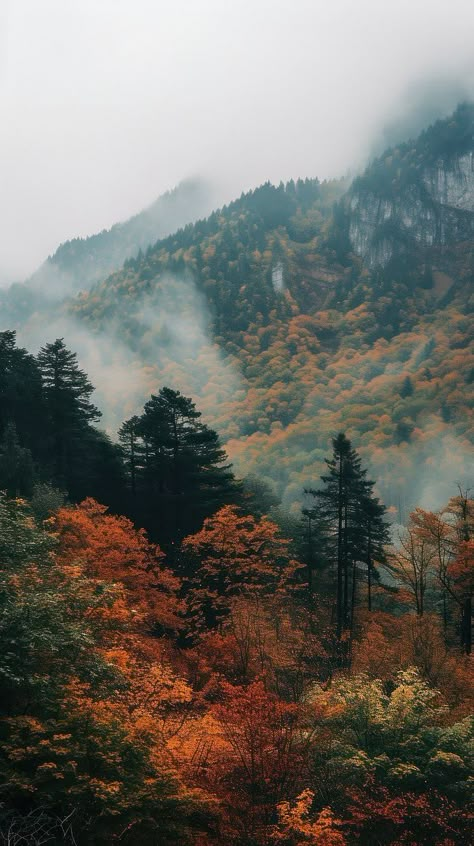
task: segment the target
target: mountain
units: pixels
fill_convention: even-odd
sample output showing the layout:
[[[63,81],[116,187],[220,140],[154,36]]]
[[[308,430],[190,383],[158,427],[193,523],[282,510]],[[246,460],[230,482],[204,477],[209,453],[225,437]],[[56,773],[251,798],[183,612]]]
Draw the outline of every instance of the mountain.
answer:
[[[356,179],[346,198],[346,210],[350,241],[353,251],[361,256],[369,267],[383,266],[405,254],[420,254],[424,249],[433,247],[444,248],[457,243],[472,241],[474,234],[474,157],[473,105],[464,104],[459,106],[450,119],[434,124],[413,141],[388,150],[360,177]]]
[[[51,308],[51,305],[81,290],[86,290],[122,266],[128,258],[135,257],[153,243],[186,224],[208,215],[216,204],[214,189],[206,182],[195,179],[184,181],[173,190],[161,195],[153,204],[128,220],[114,225],[109,229],[85,238],[77,238],[64,242],[25,283],[11,285],[8,289],[0,290],[0,306],[3,320],[24,321],[33,312]]]
[[[62,306],[58,325],[81,330],[81,360],[97,385],[110,428],[136,411],[147,396],[165,384],[194,397],[210,422],[219,430],[239,474],[254,473],[273,485],[289,508],[302,500],[302,490],[319,478],[334,432],[346,431],[379,481],[379,492],[401,521],[414,503],[433,507],[449,498],[456,482],[467,479],[472,452],[473,348],[470,344],[473,270],[474,210],[472,183],[474,108],[464,104],[449,119],[436,123],[413,141],[389,151],[370,165],[350,187],[341,181],[300,180],[276,187],[267,183],[219,210],[148,247],[143,254],[126,260],[124,267]]]

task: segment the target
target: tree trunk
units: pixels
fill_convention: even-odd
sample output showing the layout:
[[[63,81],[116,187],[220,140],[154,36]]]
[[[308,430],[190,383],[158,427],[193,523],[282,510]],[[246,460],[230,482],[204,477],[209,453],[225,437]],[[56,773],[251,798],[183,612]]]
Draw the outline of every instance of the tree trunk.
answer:
[[[372,572],[371,574],[372,566],[372,561],[371,538],[371,525],[369,520],[368,531],[367,561],[368,596],[368,609],[370,613],[372,610]]]
[[[337,552],[337,639],[341,640],[342,629],[343,607],[342,597],[343,591],[343,557],[342,553],[343,547],[343,533],[342,529],[343,523],[343,503],[342,499],[343,485],[343,459],[340,455],[339,464],[338,495],[338,529]]]
[[[344,535],[343,558],[344,584],[343,616],[343,628],[348,628],[349,622],[349,573],[348,550],[347,546],[348,544],[348,531],[347,527],[348,521],[348,517],[347,494],[346,494],[344,506]]]
[[[464,600],[462,611],[461,628],[461,633],[462,645],[466,654],[470,656],[472,649],[472,597],[470,596]]]

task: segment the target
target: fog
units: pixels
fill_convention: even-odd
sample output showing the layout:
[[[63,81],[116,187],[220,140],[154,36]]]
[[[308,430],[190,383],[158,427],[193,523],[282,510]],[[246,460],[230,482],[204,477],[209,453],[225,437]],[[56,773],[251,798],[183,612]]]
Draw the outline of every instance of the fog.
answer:
[[[95,388],[94,401],[103,414],[99,425],[113,437],[124,420],[141,411],[144,402],[164,385],[168,385],[196,399],[206,421],[219,429],[225,406],[242,388],[238,369],[229,358],[225,359],[219,347],[212,341],[209,327],[210,317],[205,300],[189,275],[185,278],[164,274],[151,295],[144,295],[133,306],[127,304],[126,311],[104,320],[98,333],[62,310],[52,310],[46,322],[42,313],[35,313],[17,328],[17,342],[36,354],[40,347],[58,337],[63,337],[68,347],[77,353],[80,365],[90,377]]]
[[[186,177],[201,176],[218,184],[221,202],[265,180],[277,181],[299,176],[337,177],[357,168],[388,140],[396,140],[454,107],[456,101],[472,94],[473,66],[474,5],[471,0],[432,3],[428,0],[400,0],[395,5],[372,0],[292,0],[242,0],[232,3],[204,0],[73,0],[0,0],[0,97],[2,117],[0,144],[0,284],[26,277],[64,240],[93,233],[131,216]]]

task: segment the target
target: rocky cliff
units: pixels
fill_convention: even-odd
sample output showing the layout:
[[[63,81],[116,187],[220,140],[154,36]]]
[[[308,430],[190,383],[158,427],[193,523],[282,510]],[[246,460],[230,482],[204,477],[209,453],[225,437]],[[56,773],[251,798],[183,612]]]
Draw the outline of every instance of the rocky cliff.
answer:
[[[474,235],[474,106],[464,105],[459,108],[449,122],[440,122],[428,130],[416,141],[391,150],[370,166],[362,177],[356,179],[346,199],[348,234],[352,249],[360,256],[368,267],[386,266],[391,259],[401,253],[427,247],[444,247],[471,240]],[[447,135],[449,142],[442,149],[438,141]]]

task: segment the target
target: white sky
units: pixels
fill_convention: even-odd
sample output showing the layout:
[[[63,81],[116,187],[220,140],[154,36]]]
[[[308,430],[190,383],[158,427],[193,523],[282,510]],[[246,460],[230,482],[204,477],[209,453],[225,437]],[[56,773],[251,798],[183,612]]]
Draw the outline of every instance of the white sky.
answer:
[[[217,180],[226,199],[269,178],[274,182],[294,176],[340,176],[363,161],[388,122],[412,117],[424,89],[431,100],[451,98],[473,82],[474,0],[270,0],[30,0],[0,0],[0,281],[28,274],[66,238],[93,233],[131,215],[183,178],[200,174]]]

